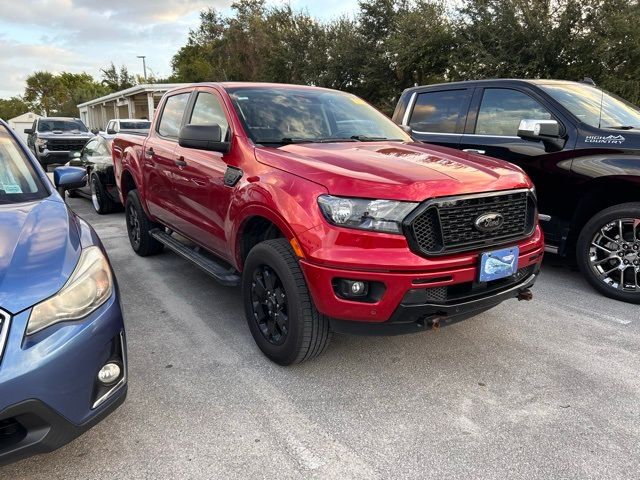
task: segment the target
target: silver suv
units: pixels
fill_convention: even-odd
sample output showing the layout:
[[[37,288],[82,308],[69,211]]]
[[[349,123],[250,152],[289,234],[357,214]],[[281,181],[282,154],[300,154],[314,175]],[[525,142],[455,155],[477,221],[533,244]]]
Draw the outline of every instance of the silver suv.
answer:
[[[27,141],[29,149],[33,152],[39,163],[46,169],[47,165],[58,163],[62,164],[68,162],[70,152],[80,151],[89,140],[94,136],[80,119],[64,117],[45,117],[36,119],[31,128],[23,130],[28,136]]]

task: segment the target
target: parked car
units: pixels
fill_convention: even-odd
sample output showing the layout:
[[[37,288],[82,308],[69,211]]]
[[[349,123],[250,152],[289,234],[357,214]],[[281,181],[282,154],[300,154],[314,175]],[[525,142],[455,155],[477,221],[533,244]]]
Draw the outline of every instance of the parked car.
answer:
[[[99,134],[90,140],[80,152],[73,152],[67,165],[84,168],[87,174],[85,184],[80,188],[66,191],[70,197],[81,196],[90,199],[96,212],[100,214],[107,214],[121,208],[120,197],[115,182],[111,149],[114,136],[110,135]],[[60,192],[63,197],[65,192]]]
[[[106,135],[114,135],[121,132],[140,133],[148,133],[151,123],[149,120],[139,119],[113,119],[108,122],[106,129]]]
[[[70,152],[81,150],[88,141],[94,136],[87,128],[81,120],[76,118],[56,117],[42,117],[35,119],[32,128],[23,130],[27,135],[27,144],[41,166],[46,170],[47,166],[51,164],[63,164],[68,160]]]
[[[116,281],[104,249],[94,230],[67,207],[33,157],[4,122],[0,122],[0,465],[35,454],[49,451],[68,443],[111,413],[124,401],[127,390],[127,369],[125,332]],[[54,172],[58,187],[74,187],[84,176],[84,170],[73,167],[62,167]]]
[[[532,178],[537,189],[542,223],[549,251],[563,255],[574,255],[583,274],[593,287],[608,297],[640,304],[640,129],[640,110],[635,106],[588,83],[547,80],[483,80],[416,87],[403,91],[393,117],[396,123],[411,128],[414,139],[510,161],[520,167]]]
[[[226,286],[241,285],[248,326],[259,348],[273,361],[285,365],[313,358],[326,349],[332,331],[375,333],[398,333],[419,331],[476,314],[509,298],[529,299],[543,255],[543,236],[539,227],[532,183],[520,169],[505,162],[444,148],[411,143],[408,134],[355,95],[320,88],[278,84],[222,83],[192,85],[167,92],[161,102],[148,137],[118,133],[113,148],[115,174],[125,208],[128,233],[132,249],[142,257],[158,253],[166,246],[196,264]]]

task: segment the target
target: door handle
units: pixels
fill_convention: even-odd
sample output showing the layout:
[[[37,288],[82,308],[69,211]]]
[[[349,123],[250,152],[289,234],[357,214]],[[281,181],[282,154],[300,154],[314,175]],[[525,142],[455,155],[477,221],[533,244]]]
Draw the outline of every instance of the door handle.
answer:
[[[461,151],[465,152],[479,154],[483,155],[486,153],[485,150],[475,149],[464,149]]]
[[[150,147],[145,150],[145,157],[148,158],[152,158],[154,154],[154,151],[152,147]]]
[[[174,160],[175,165],[180,167],[184,167],[187,166],[187,163],[182,155],[178,159]]]

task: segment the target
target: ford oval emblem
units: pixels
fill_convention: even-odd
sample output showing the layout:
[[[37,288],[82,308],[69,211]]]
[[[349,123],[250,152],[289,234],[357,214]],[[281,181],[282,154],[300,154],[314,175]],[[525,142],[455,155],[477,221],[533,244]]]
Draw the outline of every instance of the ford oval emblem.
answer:
[[[499,228],[504,222],[504,218],[502,214],[493,212],[489,212],[481,215],[476,218],[474,222],[474,225],[476,229],[482,232],[490,232],[495,230]]]

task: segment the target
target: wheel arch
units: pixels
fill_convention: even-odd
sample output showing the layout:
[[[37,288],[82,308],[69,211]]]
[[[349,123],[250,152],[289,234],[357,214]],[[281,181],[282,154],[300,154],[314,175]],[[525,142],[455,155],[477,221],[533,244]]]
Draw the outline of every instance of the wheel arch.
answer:
[[[619,204],[631,202],[640,202],[640,177],[623,175],[617,176],[607,176],[595,178],[584,184],[571,223],[571,232],[570,237],[572,245],[575,242],[581,230],[588,221],[596,214],[605,209]]]
[[[235,259],[238,270],[242,271],[243,264],[251,248],[262,241],[277,238],[285,238],[290,241],[296,236],[285,220],[279,214],[264,206],[260,205],[254,205],[245,209],[239,217],[240,221],[236,221],[237,226],[232,242],[234,249],[233,255]]]

